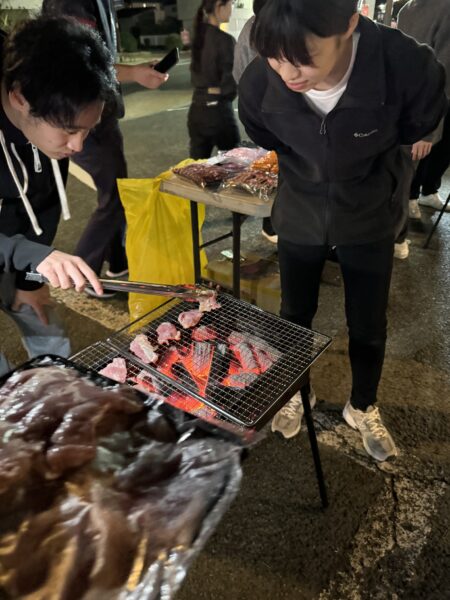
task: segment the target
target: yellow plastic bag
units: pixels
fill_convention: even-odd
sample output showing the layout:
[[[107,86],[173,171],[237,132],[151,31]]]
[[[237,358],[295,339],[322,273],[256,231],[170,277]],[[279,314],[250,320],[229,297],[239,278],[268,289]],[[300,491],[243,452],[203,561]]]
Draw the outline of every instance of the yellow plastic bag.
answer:
[[[172,174],[168,171],[152,179],[118,179],[118,186],[121,200],[125,210],[127,225],[126,247],[129,267],[129,278],[133,281],[170,284],[194,283],[191,218],[189,201],[183,198],[160,192],[160,183]],[[130,294],[129,299],[130,319],[136,319],[161,305],[168,298],[139,294]],[[198,204],[200,232],[205,218],[205,205]],[[201,251],[201,265],[203,271],[207,261],[205,251]],[[183,166],[194,161],[188,159],[176,166]]]

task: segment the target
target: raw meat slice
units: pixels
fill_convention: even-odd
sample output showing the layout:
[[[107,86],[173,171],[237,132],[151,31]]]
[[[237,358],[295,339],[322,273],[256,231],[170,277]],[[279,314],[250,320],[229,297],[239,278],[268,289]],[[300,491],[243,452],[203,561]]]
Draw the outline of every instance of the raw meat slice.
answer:
[[[162,322],[158,327],[156,331],[158,335],[158,344],[168,344],[170,340],[179,341],[181,337],[181,332],[177,330],[177,328],[172,323],[166,322]]]
[[[196,326],[202,318],[203,314],[200,310],[191,310],[183,312],[178,316],[178,320],[184,329],[187,329]]]
[[[206,326],[200,326],[192,330],[191,336],[193,340],[198,342],[215,340],[217,336],[214,330]]]
[[[127,378],[127,368],[125,359],[119,357],[115,357],[112,362],[107,364],[103,369],[99,371],[99,374],[110,378],[120,383],[125,383]]]
[[[199,305],[198,310],[201,312],[208,312],[221,308],[221,305],[217,300],[216,294],[215,294],[208,297],[200,299],[199,301]]]
[[[158,359],[158,355],[155,351],[155,348],[151,344],[148,339],[144,334],[138,334],[130,344],[130,349],[144,364],[156,363]]]

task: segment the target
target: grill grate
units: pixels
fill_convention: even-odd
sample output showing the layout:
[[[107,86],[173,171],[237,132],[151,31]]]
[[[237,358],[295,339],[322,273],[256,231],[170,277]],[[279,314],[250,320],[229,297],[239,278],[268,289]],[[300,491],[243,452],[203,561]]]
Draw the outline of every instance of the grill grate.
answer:
[[[170,301],[108,338],[107,342],[96,344],[75,356],[74,360],[97,370],[118,355],[127,360],[130,376],[135,377],[142,369],[150,374],[160,383],[162,392],[177,391],[203,402],[217,411],[222,418],[246,427],[260,427],[270,419],[299,388],[309,368],[331,342],[330,338],[281,319],[248,303],[222,293],[217,300],[223,305],[221,309],[204,314],[198,326],[206,326],[215,332],[217,339],[201,342],[193,354],[192,329],[183,330],[178,321],[179,313],[197,308],[195,304],[174,300]],[[168,347],[158,346],[159,362],[154,366],[145,364],[129,350],[130,344],[137,334],[145,334],[153,346],[157,345],[156,327],[164,322],[173,323],[182,333],[181,340],[169,343]],[[162,373],[158,369],[170,349],[175,349],[180,357],[178,365]],[[237,353],[230,349],[229,337],[234,331],[243,335],[242,345]],[[262,364],[256,360],[256,356],[273,358],[273,364],[264,372],[255,373]],[[230,372],[237,377],[231,379],[233,385],[246,383],[246,387],[231,387],[221,382],[230,383]],[[247,367],[256,361],[256,367],[246,369],[246,374],[242,375],[243,368],[239,356],[243,359]],[[225,357],[219,353],[226,348]]]

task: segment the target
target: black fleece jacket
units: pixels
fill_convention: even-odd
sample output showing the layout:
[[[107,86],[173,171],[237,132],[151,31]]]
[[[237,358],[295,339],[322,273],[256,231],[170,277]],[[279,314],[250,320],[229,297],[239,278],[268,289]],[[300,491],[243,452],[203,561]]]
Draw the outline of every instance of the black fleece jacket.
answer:
[[[445,74],[430,48],[419,44],[399,31],[388,28],[361,17],[359,24],[360,39],[354,67],[345,92],[335,108],[323,119],[308,105],[302,94],[291,91],[262,57],[251,63],[240,80],[239,91],[239,115],[251,139],[262,147],[275,150],[278,154],[280,165],[280,181],[272,216],[273,225],[280,238],[299,244],[318,245],[364,244],[397,235],[406,217],[407,194],[405,190],[406,174],[411,165],[399,146],[415,143],[436,128],[446,109]]]
[[[37,264],[52,251],[51,245],[56,233],[61,211],[60,201],[50,159],[30,144],[21,131],[14,126],[6,115],[0,101],[0,127],[7,153],[21,184],[24,189],[43,232],[39,237],[34,231],[9,168],[4,149],[0,145],[0,273],[5,270],[17,270],[16,284],[19,289],[32,290],[39,288],[40,284],[26,281],[24,272]],[[67,178],[68,160],[59,161],[63,179]],[[1,59],[4,34],[0,33],[0,83],[1,81]],[[8,237],[18,236],[12,241],[8,241]],[[26,242],[36,242],[38,244],[31,244]],[[44,247],[36,245],[41,243]]]

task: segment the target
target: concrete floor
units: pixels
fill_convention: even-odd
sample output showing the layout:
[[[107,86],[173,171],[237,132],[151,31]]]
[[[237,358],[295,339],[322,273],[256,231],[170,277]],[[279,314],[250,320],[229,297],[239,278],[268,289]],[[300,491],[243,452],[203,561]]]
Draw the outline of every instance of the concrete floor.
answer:
[[[412,225],[410,258],[405,261],[396,261],[389,305],[389,340],[379,399],[382,412],[402,452],[394,464],[375,464],[366,457],[358,436],[344,424],[340,414],[351,390],[342,291],[337,265],[328,265],[321,291],[321,304],[314,326],[318,330],[333,337],[334,343],[314,368],[313,378],[319,401],[314,415],[331,505],[325,512],[319,508],[318,494],[306,432],[288,442],[269,433],[245,461],[242,488],[236,501],[190,571],[178,598],[182,600],[355,600],[363,599],[447,600],[450,596],[450,353],[448,304],[450,263],[450,216],[445,215],[428,251],[420,247],[435,213],[424,211],[423,221]],[[187,156],[186,109],[190,94],[186,66],[177,67],[166,89],[151,93],[132,87],[126,88],[127,117],[122,124],[131,177],[152,177]],[[72,338],[74,352],[127,323],[126,298],[102,302],[62,292],[55,293]],[[277,307],[277,269],[275,248],[259,236],[260,220],[248,219],[243,226],[243,253],[247,258],[245,279],[256,283],[267,276],[271,282],[271,302]],[[71,251],[95,203],[95,193],[71,176],[69,184],[69,197],[74,215],[73,221],[61,224],[56,245],[61,249]],[[1,347],[17,362],[26,359],[13,328],[0,315]],[[209,209],[204,230],[205,238],[227,230],[232,222],[227,212]],[[209,257],[219,271],[225,274],[230,265],[220,263],[220,250],[231,247],[228,241],[210,251]],[[450,192],[450,177],[445,178],[443,192]]]

